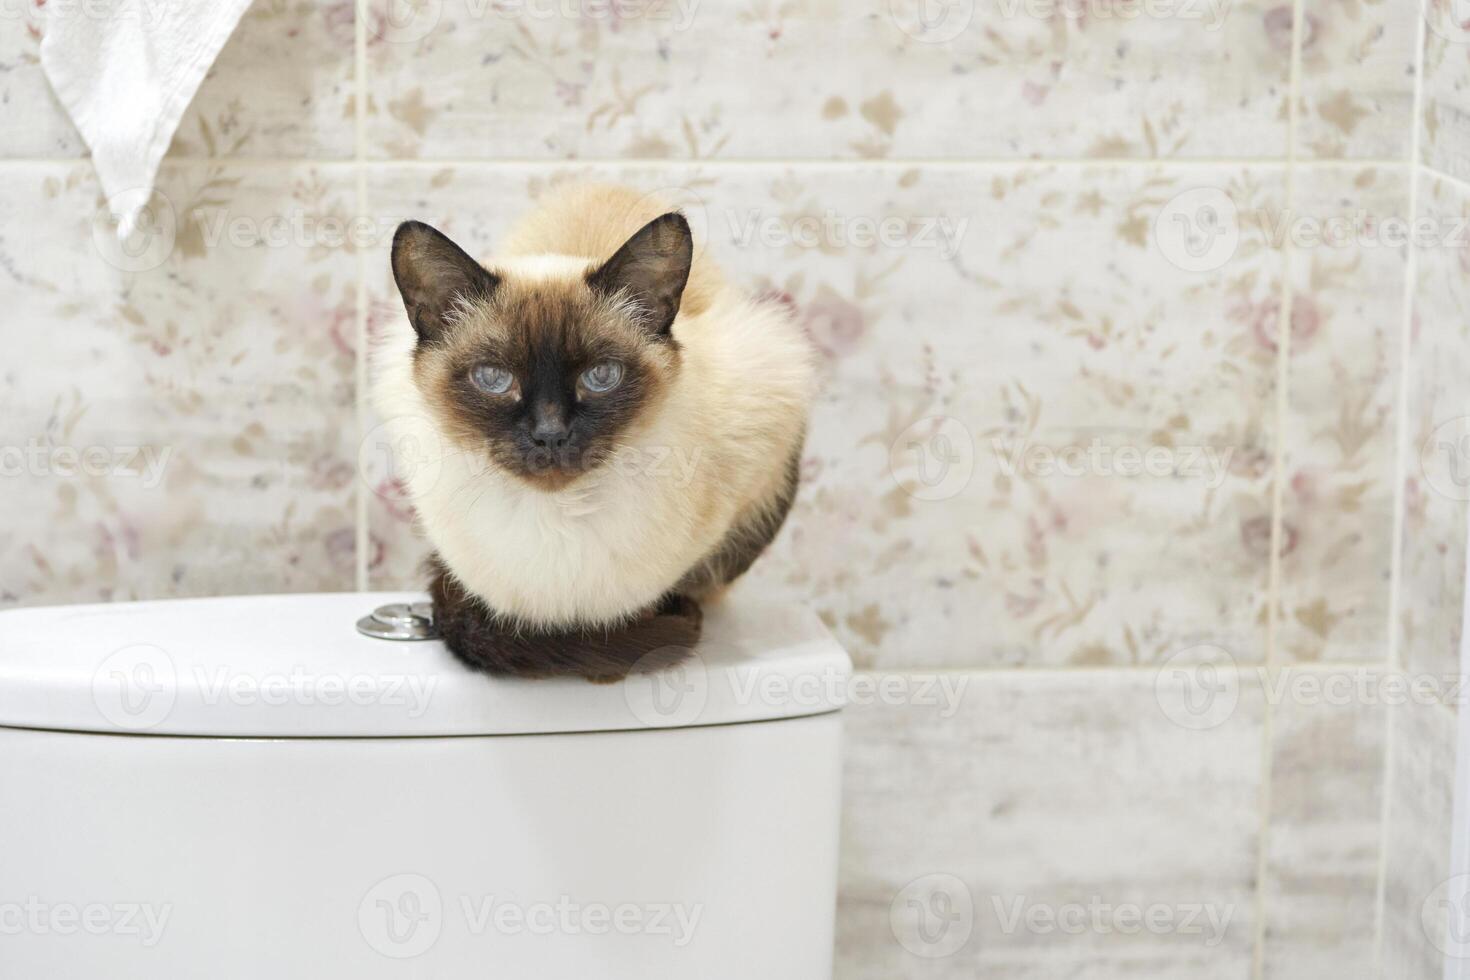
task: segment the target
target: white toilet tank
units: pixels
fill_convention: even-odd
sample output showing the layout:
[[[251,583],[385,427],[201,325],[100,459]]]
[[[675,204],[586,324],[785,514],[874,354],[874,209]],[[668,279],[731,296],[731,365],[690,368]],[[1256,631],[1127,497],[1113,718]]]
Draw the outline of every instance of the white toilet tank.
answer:
[[[0,977],[63,980],[494,978],[498,980],[817,980],[831,975],[839,812],[840,708],[851,668],[847,657],[810,611],[736,598],[708,610],[699,654],[680,668],[616,683],[492,678],[463,668],[437,641],[401,642],[361,635],[353,625],[376,607],[423,598],[360,593],[207,599],[12,610],[0,614]]]

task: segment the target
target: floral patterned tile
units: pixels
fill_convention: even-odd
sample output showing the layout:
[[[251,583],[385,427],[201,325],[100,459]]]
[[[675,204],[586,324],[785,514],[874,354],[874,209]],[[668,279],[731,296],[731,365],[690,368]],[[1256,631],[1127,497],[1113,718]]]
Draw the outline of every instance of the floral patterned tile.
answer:
[[[1329,980],[1360,975],[1362,964],[1372,961],[1377,907],[1386,711],[1379,693],[1384,677],[1381,669],[1289,669],[1274,679],[1285,696],[1274,702],[1268,851],[1263,900],[1266,922],[1262,976],[1271,980]]]
[[[220,54],[180,124],[170,152],[172,156],[219,157],[237,156],[293,160],[304,158],[350,159],[355,153],[355,0],[253,0],[235,33]]]
[[[1470,461],[1465,454],[1470,442],[1470,401],[1466,394],[1465,378],[1470,375],[1470,246],[1465,229],[1470,226],[1470,194],[1451,182],[1421,174],[1420,216],[1429,220],[1440,240],[1419,249],[1410,349],[1405,360],[1408,421],[1401,568],[1399,637],[1402,663],[1411,671],[1445,678],[1460,670],[1461,617],[1465,595],[1465,544],[1470,491]]]
[[[1265,0],[1081,4],[1065,0],[967,0],[939,5],[912,0],[766,0],[736,4],[673,0],[562,5],[541,0],[457,0],[409,5],[369,0],[369,153],[385,158],[528,159],[587,157],[684,158],[1232,157],[1285,155],[1292,5]]]
[[[55,95],[41,68],[38,49],[43,35],[44,17],[41,0],[25,0],[22,4],[9,3],[0,19],[0,158],[64,158],[84,155],[87,149]]]
[[[185,115],[170,151],[174,157],[350,158],[354,152],[354,0],[255,0],[209,73]],[[18,0],[10,5],[25,16],[0,16],[0,149],[0,157],[52,158],[84,155],[88,150],[54,95],[38,61],[46,14],[40,0]]]
[[[1407,8],[1390,0],[1306,0],[1304,20],[1297,148],[1301,157],[1405,159],[1409,153],[1415,65],[1414,47],[1417,36],[1417,20]]]
[[[1238,978],[1250,975],[1254,935],[1262,708],[1261,689],[1244,673],[1232,711],[1219,713],[1208,728],[1181,727],[1175,720],[1189,716],[1182,691],[1163,690],[1151,671],[946,674],[930,689],[931,675],[879,675],[887,694],[847,708],[841,881],[836,975],[844,980],[999,977],[1014,978]],[[1135,927],[1142,910],[1152,910],[1152,928]]]
[[[1292,307],[1282,529],[1281,593],[1277,636],[1280,656],[1290,661],[1329,660],[1384,661],[1389,645],[1388,603],[1392,547],[1397,388],[1400,363],[1408,212],[1408,169],[1370,169],[1322,167],[1298,183],[1296,208],[1278,232],[1293,243],[1295,292]],[[1278,327],[1269,324],[1273,345]]]
[[[355,261],[347,250],[325,243],[333,223],[350,216],[352,179],[346,171],[167,165],[144,232],[124,249],[116,243],[90,166],[86,162],[6,166],[0,252],[7,312],[2,329],[8,355],[0,372],[0,479],[10,519],[0,531],[0,602],[30,604],[226,593],[331,590],[352,587],[354,559],[353,409]]]
[[[1455,0],[1426,0],[1427,27],[1423,54],[1424,90],[1420,123],[1422,127],[1421,161],[1431,167],[1464,180],[1470,180],[1470,23]]]
[[[1445,974],[1445,952],[1453,948],[1458,956],[1464,952],[1465,933],[1447,936],[1445,919],[1433,914],[1451,869],[1450,854],[1455,776],[1456,716],[1438,705],[1408,703],[1390,708],[1391,723],[1387,821],[1384,840],[1386,854],[1382,912],[1382,957],[1379,975],[1396,980],[1437,980]]]
[[[620,177],[645,188],[671,188],[714,253],[744,285],[792,308],[823,352],[825,387],[810,429],[803,488],[784,533],[752,574],[759,584],[810,600],[864,664],[1034,665],[1151,663],[1200,643],[1219,643],[1241,662],[1262,658],[1269,543],[1275,356],[1265,327],[1280,298],[1280,254],[1267,243],[1262,219],[1281,203],[1281,172],[1204,169],[962,168],[720,168],[545,172],[541,168],[388,166],[377,171],[369,196],[383,232],[404,216],[437,222],[476,254],[490,253],[497,236],[549,182],[591,175]],[[390,582],[413,581],[422,549],[390,491],[374,513],[373,560]],[[1222,201],[1241,216],[1202,270],[1178,235],[1178,218],[1208,227]],[[387,275],[385,244],[372,288],[375,315],[402,316]]]

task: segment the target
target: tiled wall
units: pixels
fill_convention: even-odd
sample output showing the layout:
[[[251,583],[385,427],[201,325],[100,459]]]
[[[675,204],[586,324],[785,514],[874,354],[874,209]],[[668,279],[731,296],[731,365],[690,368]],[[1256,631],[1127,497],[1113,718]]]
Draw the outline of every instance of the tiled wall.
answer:
[[[1380,683],[1400,670],[1441,676],[1457,669],[1466,512],[1453,472],[1418,449],[1463,414],[1470,350],[1470,248],[1438,239],[1411,251],[1388,240],[1395,218],[1470,215],[1470,39],[1388,0],[1056,0],[683,0],[362,0],[257,0],[185,118],[161,179],[157,231],[141,255],[117,250],[83,145],[55,105],[36,61],[42,15],[0,19],[0,441],[8,451],[0,531],[0,604],[229,593],[415,587],[422,546],[379,455],[362,390],[364,338],[400,310],[386,272],[386,243],[397,220],[422,217],[482,253],[537,194],[560,180],[613,176],[674,197],[714,253],[751,288],[790,304],[823,349],[825,378],[793,519],[748,585],[813,603],[880,691],[851,709],[838,975],[854,977],[1243,977],[1430,977],[1439,970],[1420,906],[1447,870],[1453,708],[1390,706]],[[94,473],[62,473],[69,450],[93,450]]]

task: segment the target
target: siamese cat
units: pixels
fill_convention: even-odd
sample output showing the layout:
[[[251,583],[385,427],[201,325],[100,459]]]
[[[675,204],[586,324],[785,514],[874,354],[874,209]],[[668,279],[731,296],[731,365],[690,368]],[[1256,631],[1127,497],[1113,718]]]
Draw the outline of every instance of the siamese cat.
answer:
[[[584,186],[560,191],[523,221],[484,266],[428,224],[407,221],[396,232],[390,261],[408,318],[391,326],[375,354],[374,400],[381,415],[411,439],[429,431],[438,456],[406,477],[408,493],[435,553],[429,563],[437,626],[450,649],[467,664],[491,673],[528,676],[577,675],[608,681],[680,660],[699,639],[702,606],[747,569],[774,537],[792,504],[814,379],[814,356],[807,337],[782,306],[752,301],[695,251],[688,221],[629,188]]]

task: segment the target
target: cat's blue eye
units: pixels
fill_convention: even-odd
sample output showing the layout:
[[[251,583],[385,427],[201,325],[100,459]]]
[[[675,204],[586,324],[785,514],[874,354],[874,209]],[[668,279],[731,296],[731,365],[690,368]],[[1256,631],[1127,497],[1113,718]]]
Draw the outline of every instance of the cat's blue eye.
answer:
[[[623,366],[618,362],[611,359],[600,362],[583,372],[581,379],[583,386],[589,391],[595,393],[604,393],[613,389],[621,382],[623,375]]]
[[[472,370],[471,379],[477,388],[489,394],[496,395],[504,394],[510,390],[514,381],[512,373],[506,369],[490,365],[479,365]]]

